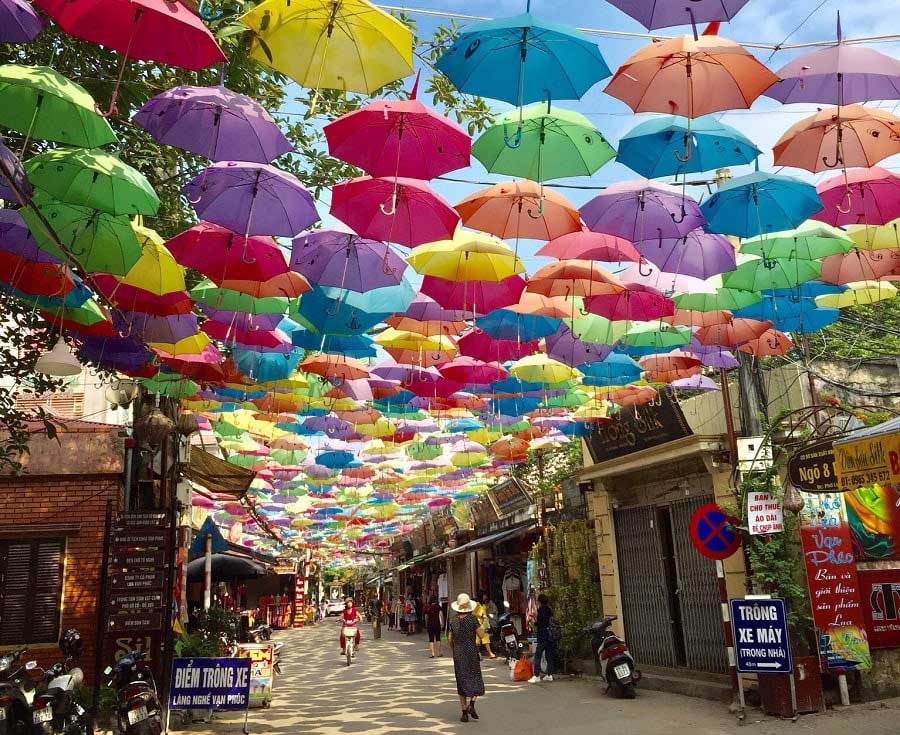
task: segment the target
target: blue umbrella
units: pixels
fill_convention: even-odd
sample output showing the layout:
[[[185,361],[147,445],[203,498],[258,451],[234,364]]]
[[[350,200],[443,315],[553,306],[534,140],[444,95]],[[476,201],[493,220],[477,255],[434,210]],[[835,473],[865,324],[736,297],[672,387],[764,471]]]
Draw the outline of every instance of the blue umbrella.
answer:
[[[385,312],[404,312],[415,298],[416,291],[406,279],[402,279],[399,284],[374,289],[364,292],[351,291],[335,287],[319,287],[327,298],[341,301],[349,306],[363,311],[384,313]]]
[[[326,451],[321,453],[316,456],[316,463],[332,469],[338,469],[348,466],[354,459],[354,453],[343,450],[334,450],[332,451]]]
[[[577,368],[584,374],[583,382],[588,385],[617,385],[627,383],[639,379],[643,369],[637,362],[627,355],[617,352],[612,352],[604,360],[581,365]]]
[[[736,178],[725,184],[700,207],[708,222],[706,228],[715,233],[735,235],[746,238],[765,233],[789,230],[798,226],[813,214],[824,208],[815,186],[796,178],[756,171],[750,174]]]
[[[350,357],[359,358],[374,357],[376,353],[371,338],[364,335],[350,335],[346,336],[332,335],[324,335],[317,332],[304,329],[296,329],[291,333],[293,345],[306,349],[341,354]]]
[[[389,309],[379,312],[373,312],[353,305],[342,299],[329,297],[322,288],[314,287],[301,296],[295,310],[291,312],[292,316],[299,319],[321,334],[348,336],[362,334],[391,315],[395,310]]]
[[[519,106],[544,100],[549,96],[553,99],[579,99],[597,82],[612,75],[597,45],[590,38],[572,28],[540,21],[527,12],[523,15],[476,23],[469,27],[441,57],[435,65],[463,92],[503,101]]]
[[[840,316],[840,309],[818,307],[813,297],[794,298],[776,295],[775,291],[763,292],[763,301],[733,312],[735,317],[772,321],[775,328],[783,332],[795,332],[806,333],[816,331],[838,320]]]
[[[302,356],[302,352],[298,350],[287,354],[277,353],[265,353],[239,348],[235,348],[231,354],[240,371],[257,382],[264,382],[285,379],[294,371]]]
[[[802,298],[808,298],[813,299],[818,296],[829,294],[839,294],[844,292],[849,288],[845,285],[838,285],[830,284],[818,281],[809,281],[790,288],[762,291],[763,295],[770,294],[780,298],[795,300]]]
[[[456,433],[457,432],[462,432],[475,431],[483,428],[483,424],[475,418],[461,418],[452,420],[447,424],[447,431]]]
[[[711,115],[703,116],[693,120],[682,116],[669,115],[640,123],[620,139],[617,160],[646,178],[650,178],[714,170],[722,167],[752,163],[762,153],[748,138],[734,128],[721,122]]]
[[[495,339],[525,342],[541,338],[556,332],[561,323],[560,319],[538,314],[521,313],[507,309],[496,309],[485,316],[476,319],[476,326]]]

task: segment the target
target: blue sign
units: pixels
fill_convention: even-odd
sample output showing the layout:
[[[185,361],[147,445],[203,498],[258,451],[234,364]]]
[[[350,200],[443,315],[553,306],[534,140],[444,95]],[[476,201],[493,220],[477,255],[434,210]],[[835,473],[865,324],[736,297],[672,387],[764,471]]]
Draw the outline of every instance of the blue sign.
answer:
[[[743,673],[792,673],[792,661],[786,614],[785,600],[778,598],[765,599],[737,598],[730,600],[730,606],[737,671]]]
[[[236,658],[174,658],[173,665],[169,701],[169,709],[192,709],[243,710],[249,708],[250,678],[250,659],[245,657]]]

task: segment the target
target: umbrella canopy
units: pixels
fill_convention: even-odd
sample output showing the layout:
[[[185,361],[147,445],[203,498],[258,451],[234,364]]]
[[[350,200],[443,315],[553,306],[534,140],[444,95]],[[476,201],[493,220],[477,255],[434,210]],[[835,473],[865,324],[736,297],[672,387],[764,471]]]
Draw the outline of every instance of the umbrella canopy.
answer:
[[[293,241],[290,267],[321,286],[331,286],[361,292],[377,288],[399,285],[408,264],[384,242],[362,238],[353,234],[334,230],[319,230],[299,237]]]
[[[703,116],[693,120],[681,116],[669,115],[641,122],[620,139],[617,161],[629,167],[640,175],[648,178],[709,171],[724,167],[751,163],[762,153],[749,139],[736,129],[721,122],[713,116]]]
[[[471,281],[454,281],[432,276],[424,276],[420,293],[427,295],[443,307],[460,311],[464,314],[485,314],[497,308],[501,308],[517,302],[526,285],[526,281],[519,275],[513,275],[496,282],[487,280]]]
[[[497,362],[483,362],[467,356],[460,356],[440,367],[439,372],[445,377],[452,381],[467,384],[484,384],[493,383],[505,379],[509,373]]]
[[[497,122],[485,131],[472,146],[472,153],[488,171],[543,182],[558,178],[574,176],[590,176],[615,156],[615,151],[598,130],[580,113],[537,103],[522,110],[521,121],[516,111],[508,112],[498,118]]]
[[[594,84],[611,74],[597,46],[589,37],[565,26],[540,21],[528,12],[518,16],[474,23],[468,26],[437,62],[436,67],[446,75],[461,92],[503,101],[519,106],[544,100],[549,96],[553,99],[580,99]]]
[[[36,0],[36,4],[44,10],[69,34],[118,51],[130,58],[158,62],[197,71],[214,64],[227,61],[226,57],[201,19],[186,7],[166,0],[63,0]]]
[[[798,226],[809,217],[822,209],[822,201],[812,185],[793,177],[757,172],[735,178],[721,186],[700,208],[708,221],[708,229],[714,232],[749,238],[764,233],[788,230]]]
[[[882,300],[897,297],[898,289],[891,283],[870,280],[848,283],[849,288],[845,291],[838,293],[827,293],[814,297],[818,306],[841,309],[849,306],[853,306],[876,303]]]
[[[879,226],[860,225],[847,227],[846,236],[850,238],[856,247],[869,250],[892,249],[900,249],[900,218]]]
[[[534,273],[527,285],[528,291],[546,296],[585,297],[607,293],[616,293],[623,290],[624,286],[615,275],[590,261],[573,259],[561,261],[543,266]]]
[[[0,136],[0,198],[21,204],[25,204],[25,199],[33,189],[27,179],[23,163],[3,142]]]
[[[735,269],[736,260],[735,248],[725,236],[710,233],[698,228],[680,238],[674,239],[649,239],[635,244],[639,252],[662,271],[675,274],[681,274],[703,279]]]
[[[26,0],[1,0],[0,5],[0,43],[26,43],[32,41],[43,28],[43,23],[37,14]]]
[[[413,32],[398,19],[365,0],[265,0],[240,17],[239,21],[254,31],[250,55],[290,77],[302,86],[317,89],[324,88],[371,94],[383,86],[406,76],[413,71]]]
[[[460,217],[449,203],[423,181],[403,177],[387,178],[374,178],[366,176],[349,180],[336,185],[332,190],[331,213],[363,237],[406,245],[411,247],[452,237]]]
[[[642,257],[631,242],[623,238],[603,233],[595,232],[584,228],[576,232],[567,233],[551,240],[538,250],[536,256],[553,257],[561,260],[568,259],[596,260],[610,263],[621,262],[639,262]]]
[[[854,243],[844,231],[813,221],[807,221],[794,230],[770,233],[742,242],[740,246],[741,252],[757,255],[767,258],[793,258],[809,260],[815,260],[832,255],[843,253],[853,247]]]
[[[150,99],[132,118],[133,122],[143,128],[158,142],[192,152],[215,161],[231,160],[267,163],[293,150],[292,144],[288,141],[264,107],[245,95],[234,92],[222,86],[202,87],[184,85],[167,90]]]
[[[815,214],[813,218],[835,226],[855,224],[882,225],[900,217],[900,176],[880,167],[873,167],[866,169],[856,169],[825,180],[819,183],[816,188],[825,208]]]
[[[562,323],[555,332],[545,337],[545,349],[548,356],[565,364],[574,367],[599,361],[608,356],[612,349],[612,345],[597,344],[582,340],[577,338],[568,325]]]
[[[35,156],[27,161],[25,168],[31,184],[45,191],[59,201],[105,212],[114,215],[155,214],[159,207],[159,199],[147,180],[142,174],[116,157],[100,150],[58,148]]]
[[[853,249],[845,253],[829,256],[823,259],[821,263],[821,279],[827,283],[839,285],[860,281],[876,280],[881,279],[891,274],[900,262],[900,251],[870,251]]]
[[[636,112],[658,112],[681,115],[692,119],[717,111],[749,108],[755,99],[779,78],[736,42],[714,35],[693,36],[685,35],[649,45],[636,52],[620,67],[604,91],[624,102]]]
[[[499,183],[474,193],[458,203],[455,208],[466,226],[504,238],[549,240],[568,233],[581,231],[579,212],[565,197],[532,181],[526,180]]]
[[[294,176],[269,165],[228,161],[214,164],[185,185],[182,190],[200,217],[235,232],[247,235],[264,235],[292,237],[319,220],[312,196]]]
[[[120,281],[123,285],[141,289],[160,296],[173,293],[183,292],[186,287],[184,277],[184,269],[175,259],[165,246],[151,243],[142,247],[140,257]]]
[[[696,334],[697,341],[704,345],[714,345],[732,347],[757,339],[767,331],[772,325],[772,321],[746,318],[736,318],[729,322],[700,328]]]
[[[117,140],[107,121],[97,113],[95,102],[85,89],[48,67],[5,64],[0,66],[0,125],[36,139],[48,140],[86,148],[104,146]]]
[[[537,351],[539,346],[538,340],[528,341],[495,339],[479,328],[464,335],[458,340],[457,345],[461,354],[470,357],[487,362],[505,362],[518,359]]]
[[[766,289],[786,288],[798,285],[804,282],[817,279],[822,274],[822,263],[818,261],[805,260],[795,257],[782,259],[764,258],[753,258],[740,264],[736,269],[723,275],[722,282],[725,287],[740,290],[754,292]]]
[[[471,142],[469,135],[456,123],[415,99],[403,100],[375,100],[362,108],[345,114],[324,127],[330,155],[358,166],[371,176],[378,177],[399,176],[427,180],[469,165]]]
[[[735,310],[760,302],[763,297],[757,292],[721,287],[710,293],[675,294],[673,298],[677,309],[694,310],[704,312],[708,311]]]
[[[246,557],[228,553],[212,554],[212,579],[217,582],[251,578],[266,575],[266,570],[265,566]],[[205,558],[201,557],[188,563],[187,568],[188,580],[194,582],[203,581],[205,573]]]
[[[689,5],[668,0],[607,0],[613,5],[633,18],[650,30],[674,26],[731,20],[747,2],[747,0],[691,0]]]
[[[629,284],[623,290],[617,293],[597,295],[585,298],[585,308],[591,313],[616,321],[647,321],[675,314],[673,301],[651,287],[635,284]]]
[[[452,240],[445,240],[429,243],[416,248],[407,260],[416,272],[425,275],[453,281],[479,281],[500,282],[507,278],[525,271],[524,265],[509,246],[500,240],[478,233],[460,230],[455,233]]]
[[[865,107],[856,104],[833,108],[827,108],[792,125],[774,145],[774,164],[781,166],[792,166],[814,172],[838,168],[873,166],[884,159],[900,152],[900,119],[888,111]]]
[[[784,354],[792,348],[793,344],[789,336],[775,329],[769,329],[759,337],[741,345],[737,350],[756,356],[772,356]]]

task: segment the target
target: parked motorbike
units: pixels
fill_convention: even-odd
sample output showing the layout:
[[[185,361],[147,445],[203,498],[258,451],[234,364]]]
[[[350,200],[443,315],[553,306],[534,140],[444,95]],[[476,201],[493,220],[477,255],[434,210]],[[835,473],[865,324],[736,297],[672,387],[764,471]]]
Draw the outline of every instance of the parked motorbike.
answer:
[[[509,602],[504,600],[504,612],[500,614],[498,619],[499,637],[500,646],[499,650],[505,653],[507,663],[517,660],[521,657],[524,651],[524,644],[520,639],[516,628],[512,619]]]
[[[259,623],[248,630],[248,635],[250,642],[257,643],[262,643],[270,640],[272,636],[272,627],[266,623]]]
[[[27,673],[36,666],[36,662],[30,662],[20,667],[20,661],[27,649],[22,648],[0,657],[0,735],[26,735],[31,729],[32,724],[31,707],[35,692],[34,682]]]
[[[104,672],[107,676],[111,675],[110,685],[117,691],[117,715],[119,732],[128,735],[158,735],[162,730],[161,708],[156,685],[151,668],[146,660],[145,651],[131,651],[119,659],[114,667],[108,667]]]
[[[273,652],[273,670],[275,674],[281,674],[280,662],[281,652],[284,645],[284,641],[277,641],[272,644]]]
[[[35,665],[28,670],[42,671],[46,686],[45,690],[34,698],[32,706],[33,735],[92,735],[92,724],[87,712],[76,700],[75,691],[83,683],[84,677],[82,670],[74,664],[80,656],[83,644],[80,635],[72,628],[62,634],[59,644],[64,660],[45,670]]]
[[[595,621],[584,629],[585,633],[591,635],[591,647],[598,673],[607,682],[607,691],[611,688],[618,696],[628,699],[635,697],[635,686],[641,676],[624,640],[610,630],[610,625],[618,618],[614,616],[606,616]]]

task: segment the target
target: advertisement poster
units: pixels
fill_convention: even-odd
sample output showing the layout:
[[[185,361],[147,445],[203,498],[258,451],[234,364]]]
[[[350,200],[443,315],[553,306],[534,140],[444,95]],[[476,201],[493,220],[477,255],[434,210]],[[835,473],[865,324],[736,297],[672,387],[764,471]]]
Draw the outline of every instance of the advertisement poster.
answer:
[[[858,570],[863,609],[866,620],[870,646],[874,648],[893,648],[900,647],[900,569]]]
[[[274,682],[273,657],[273,644],[240,644],[238,648],[238,655],[250,659],[250,688],[249,697],[250,707],[266,707],[272,699],[272,691]]]
[[[900,496],[899,485],[876,485],[861,488],[845,493],[845,498],[847,518],[853,539],[854,551],[858,561],[877,561],[900,560]]]
[[[169,700],[169,709],[175,709],[247,710],[248,706],[250,687],[250,662],[245,658],[232,658],[174,658],[173,663]]]
[[[850,531],[844,512],[843,494],[816,494],[804,493],[804,507],[801,513],[801,538],[814,621],[819,637],[820,654],[826,667],[833,670],[865,670],[871,668],[871,660]]]
[[[766,492],[749,492],[747,501],[748,505],[747,512],[749,531],[751,535],[759,535],[780,533],[784,530],[783,523],[783,511],[781,501]]]

